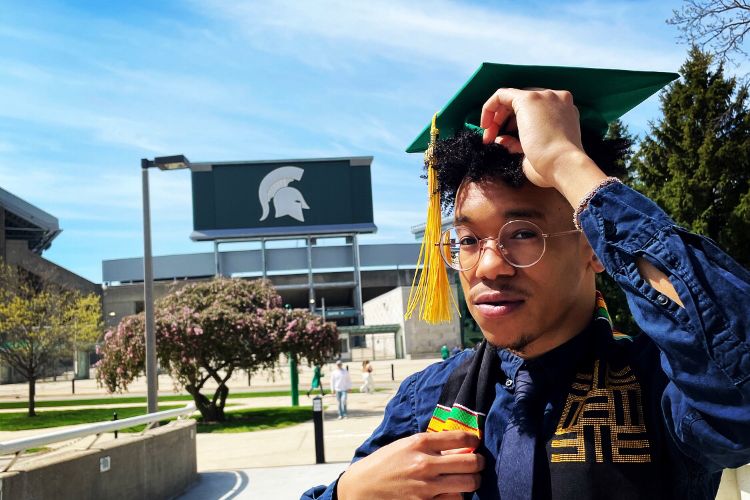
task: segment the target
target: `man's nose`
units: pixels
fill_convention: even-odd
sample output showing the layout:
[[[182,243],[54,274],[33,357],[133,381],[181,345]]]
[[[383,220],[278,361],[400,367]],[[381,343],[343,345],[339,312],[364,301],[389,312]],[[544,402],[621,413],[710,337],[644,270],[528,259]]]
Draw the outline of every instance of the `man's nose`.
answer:
[[[507,262],[498,245],[496,240],[484,241],[480,255],[476,270],[477,277],[491,280],[501,276],[513,276],[516,272],[516,268]]]

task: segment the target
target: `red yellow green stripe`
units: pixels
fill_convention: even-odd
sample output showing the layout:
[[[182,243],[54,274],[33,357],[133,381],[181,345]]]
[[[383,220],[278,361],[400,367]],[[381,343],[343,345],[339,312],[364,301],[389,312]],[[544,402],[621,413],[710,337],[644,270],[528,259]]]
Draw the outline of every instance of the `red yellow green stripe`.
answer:
[[[480,425],[480,419],[485,415],[473,411],[460,405],[455,405],[451,408],[446,407],[438,404],[427,427],[427,432],[437,432],[455,430],[460,430],[469,432],[481,438]]]

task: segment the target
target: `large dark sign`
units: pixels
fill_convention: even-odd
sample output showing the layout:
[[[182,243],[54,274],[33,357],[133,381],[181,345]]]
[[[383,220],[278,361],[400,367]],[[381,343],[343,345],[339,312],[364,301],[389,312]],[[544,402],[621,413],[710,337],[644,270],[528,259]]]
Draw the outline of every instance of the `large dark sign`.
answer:
[[[193,219],[194,232],[190,235],[193,240],[205,240],[317,234],[364,233],[374,232],[370,167],[373,157],[340,158],[196,164],[192,166]]]

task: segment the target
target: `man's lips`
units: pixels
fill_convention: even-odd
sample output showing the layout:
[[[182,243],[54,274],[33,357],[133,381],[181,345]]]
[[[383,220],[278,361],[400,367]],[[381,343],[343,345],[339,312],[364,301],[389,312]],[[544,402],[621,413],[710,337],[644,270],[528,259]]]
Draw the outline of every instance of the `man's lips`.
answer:
[[[512,302],[521,302],[525,300],[525,296],[519,293],[515,292],[485,291],[473,298],[473,302],[475,305],[486,304],[494,304]]]
[[[473,301],[476,310],[483,316],[490,318],[498,318],[506,316],[516,311],[525,304],[525,297],[519,294],[492,291],[490,292],[484,292],[478,295]]]

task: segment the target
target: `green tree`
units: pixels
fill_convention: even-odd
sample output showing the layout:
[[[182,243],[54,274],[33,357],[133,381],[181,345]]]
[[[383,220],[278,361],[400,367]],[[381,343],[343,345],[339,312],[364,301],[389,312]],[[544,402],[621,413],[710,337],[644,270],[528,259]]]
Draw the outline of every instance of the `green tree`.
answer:
[[[77,365],[79,352],[87,353],[93,350],[97,341],[100,339],[104,331],[104,326],[102,318],[101,302],[100,297],[94,294],[87,295],[78,295],[66,311],[66,321],[72,334],[73,340],[72,344],[74,364],[74,378],[79,374],[75,369]]]
[[[713,239],[744,266],[750,265],[750,117],[747,104],[748,88],[737,84],[736,79],[724,76],[723,63],[714,64],[712,56],[693,46],[681,70],[682,79],[671,84],[661,96],[663,118],[651,126],[649,135],[641,142],[639,150],[631,164],[636,174],[635,187],[659,204],[681,225]]]
[[[616,330],[629,334],[634,334],[638,329],[629,308],[624,294],[620,288],[608,274],[602,273],[597,276],[597,288],[604,296],[613,323]],[[618,159],[617,164],[613,170],[620,173],[619,177],[624,183],[632,185],[634,181],[634,173],[631,167],[631,161],[636,138],[622,121],[618,119],[610,124],[605,139],[620,142],[623,146],[624,154],[622,158]]]
[[[99,299],[96,295],[84,296],[76,291],[67,290],[41,277],[33,276],[20,269],[0,263],[0,359],[12,367],[28,381],[29,393],[28,416],[35,416],[35,384],[50,364],[62,356],[71,354],[75,332],[79,329],[86,338],[97,335],[94,331],[100,320]]]

